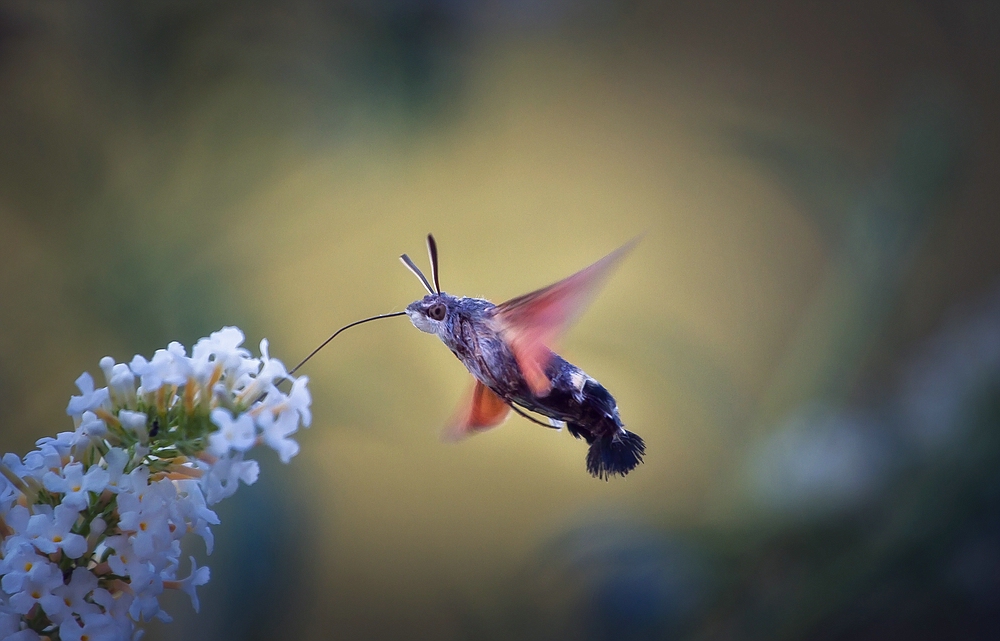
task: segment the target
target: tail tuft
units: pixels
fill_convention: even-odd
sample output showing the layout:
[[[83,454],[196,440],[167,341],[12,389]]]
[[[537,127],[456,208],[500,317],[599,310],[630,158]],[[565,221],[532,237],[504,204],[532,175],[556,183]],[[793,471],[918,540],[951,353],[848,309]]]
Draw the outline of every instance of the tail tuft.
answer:
[[[643,439],[639,436],[626,430],[622,429],[611,434],[594,439],[590,446],[586,461],[588,471],[595,477],[607,480],[616,475],[624,476],[642,462],[645,451],[645,445]]]

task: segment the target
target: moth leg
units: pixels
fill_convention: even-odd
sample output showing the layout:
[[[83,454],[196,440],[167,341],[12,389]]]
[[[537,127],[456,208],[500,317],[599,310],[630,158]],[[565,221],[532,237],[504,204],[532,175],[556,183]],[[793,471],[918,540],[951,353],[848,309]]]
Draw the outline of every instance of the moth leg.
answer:
[[[514,412],[526,419],[537,424],[550,429],[561,429],[561,426],[541,421],[523,411],[511,401],[507,399],[507,403]]]

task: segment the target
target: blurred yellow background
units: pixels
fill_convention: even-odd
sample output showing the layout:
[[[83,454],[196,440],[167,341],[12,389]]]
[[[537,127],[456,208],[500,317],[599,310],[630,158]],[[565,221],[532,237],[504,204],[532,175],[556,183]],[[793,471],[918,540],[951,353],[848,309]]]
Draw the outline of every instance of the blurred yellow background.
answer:
[[[424,291],[396,258],[405,251],[426,268],[422,238],[432,231],[440,244],[442,289],[499,302],[567,276],[640,233],[646,235],[565,341],[560,353],[609,387],[628,426],[648,442],[647,461],[626,478],[601,483],[585,473],[585,444],[519,419],[457,445],[440,443],[439,432],[471,379],[447,349],[400,318],[351,329],[307,364],[316,418],[287,469],[265,454],[261,482],[219,506],[218,546],[199,616],[178,599],[173,624],[151,626],[150,638],[619,638],[891,638],[945,638],[961,618],[975,638],[997,622],[994,579],[912,579],[908,570],[967,564],[1000,569],[997,522],[974,519],[998,499],[975,488],[997,487],[994,401],[1000,358],[992,355],[1000,255],[996,250],[1000,12],[989,2],[742,3],[347,1],[246,2],[1,2],[0,22],[0,446],[24,454],[36,439],[71,426],[63,410],[77,375],[108,354],[120,361],[235,323],[291,366],[339,326],[365,316],[402,309]],[[954,476],[957,469],[985,470],[985,479]]]

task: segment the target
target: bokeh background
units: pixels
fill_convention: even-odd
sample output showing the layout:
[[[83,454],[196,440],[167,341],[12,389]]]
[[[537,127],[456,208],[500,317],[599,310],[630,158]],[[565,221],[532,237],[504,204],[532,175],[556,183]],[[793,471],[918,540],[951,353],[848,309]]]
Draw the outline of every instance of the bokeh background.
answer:
[[[845,2],[316,0],[1,0],[0,5],[0,450],[25,453],[36,439],[71,426],[63,410],[76,376],[107,354],[122,360],[235,323],[291,365],[347,321],[402,308],[423,291],[396,258],[407,251],[423,265],[423,236],[433,230],[440,244],[443,289],[500,301],[560,279],[640,233],[646,236],[565,341],[562,351],[616,394],[625,422],[648,442],[648,461],[627,478],[602,483],[585,474],[583,443],[519,419],[459,445],[441,444],[438,433],[470,379],[447,349],[400,318],[352,329],[308,364],[316,418],[291,466],[264,456],[261,482],[221,504],[212,574],[196,617],[183,597],[170,603],[176,623],[150,626],[149,639],[987,639],[1000,631],[1000,171],[1000,6],[988,0]]]

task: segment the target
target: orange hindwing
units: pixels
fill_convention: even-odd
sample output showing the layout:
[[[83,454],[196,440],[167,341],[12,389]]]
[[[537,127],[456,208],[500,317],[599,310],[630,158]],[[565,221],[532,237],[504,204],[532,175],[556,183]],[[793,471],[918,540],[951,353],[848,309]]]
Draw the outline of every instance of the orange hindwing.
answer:
[[[444,431],[443,436],[446,440],[458,440],[474,433],[497,426],[505,420],[510,410],[509,405],[488,387],[477,380],[471,394],[460,406]]]

